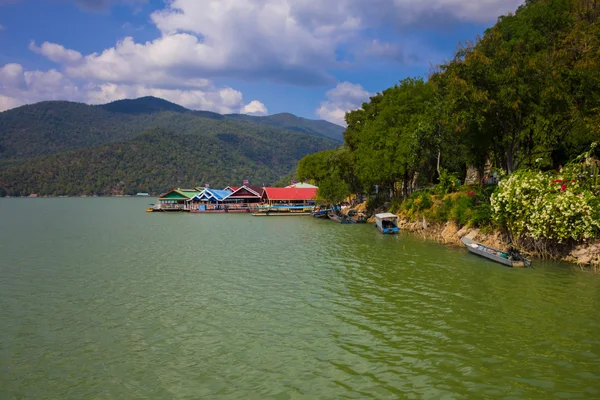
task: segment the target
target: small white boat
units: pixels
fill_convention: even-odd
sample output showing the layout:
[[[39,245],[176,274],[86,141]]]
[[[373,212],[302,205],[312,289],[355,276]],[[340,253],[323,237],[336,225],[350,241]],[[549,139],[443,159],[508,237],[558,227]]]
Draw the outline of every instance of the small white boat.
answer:
[[[396,215],[389,213],[383,213],[381,214],[376,214],[376,226],[382,233],[387,234],[396,234],[399,232],[398,223],[399,219]]]

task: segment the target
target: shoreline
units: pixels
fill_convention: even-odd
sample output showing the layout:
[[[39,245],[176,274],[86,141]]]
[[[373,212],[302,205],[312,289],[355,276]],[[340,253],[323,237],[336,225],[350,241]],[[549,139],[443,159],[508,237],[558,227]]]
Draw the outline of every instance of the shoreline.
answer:
[[[443,245],[455,247],[464,247],[460,239],[466,237],[470,239],[475,240],[487,246],[506,251],[509,245],[500,231],[496,230],[487,233],[478,228],[472,228],[467,226],[461,227],[457,226],[454,222],[440,223],[426,221],[424,217],[421,222],[410,221],[399,214],[399,227],[401,231],[407,232]],[[563,250],[558,253],[558,257],[546,257],[538,252],[529,249],[519,248],[522,253],[537,259],[548,259],[556,261],[560,261],[582,267],[586,267],[596,272],[600,272],[600,239],[586,243],[578,243],[572,246],[565,246]],[[374,223],[374,217],[368,219],[368,223]]]
[[[463,248],[464,244],[460,241],[464,237],[480,242],[484,245],[504,251],[508,250],[509,244],[500,230],[484,230],[467,226],[459,227],[455,222],[429,222],[424,217],[419,221],[412,221],[401,214],[393,213],[399,217],[399,230],[430,240],[443,245]],[[548,258],[548,253],[544,253],[520,246],[516,246],[520,252],[536,259],[542,259],[564,262],[600,273],[600,238],[587,242],[582,242],[564,246]],[[362,203],[346,210],[352,209],[358,212],[366,212],[366,204]],[[375,224],[375,212],[366,221],[371,224]],[[384,208],[376,212],[387,212]]]

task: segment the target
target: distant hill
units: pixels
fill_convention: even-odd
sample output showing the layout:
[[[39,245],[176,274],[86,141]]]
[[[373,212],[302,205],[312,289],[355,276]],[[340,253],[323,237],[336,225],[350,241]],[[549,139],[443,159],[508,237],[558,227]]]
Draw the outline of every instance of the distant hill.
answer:
[[[103,195],[134,194],[138,192],[161,193],[173,187],[191,187],[208,183],[215,187],[224,187],[231,184],[240,184],[245,178],[258,185],[271,184],[293,171],[297,163],[304,155],[331,148],[333,142],[308,135],[297,133],[281,135],[279,131],[212,133],[201,135],[174,134],[160,129],[151,129],[127,141],[55,154],[34,159],[22,164],[0,170],[0,195],[20,196],[35,193],[42,195],[69,195],[94,194]]]
[[[129,194],[140,192],[159,193],[176,186],[182,187],[208,183],[217,186],[235,184],[244,179],[259,183],[273,183],[292,172],[299,160],[307,154],[337,147],[341,142],[341,137],[333,133],[344,129],[323,121],[313,121],[287,114],[264,117],[229,116],[205,111],[193,111],[162,99],[151,97],[145,97],[133,100],[122,100],[95,106],[63,101],[49,101],[20,107],[0,113],[0,195],[18,195],[37,193],[41,195],[112,194]]]
[[[313,135],[325,137],[341,142],[343,141],[344,128],[338,125],[322,120],[312,120],[299,117],[289,113],[281,113],[269,116],[253,116],[241,114],[228,114],[227,117],[259,124],[264,124]]]
[[[323,138],[329,138],[341,144],[343,128],[325,121],[315,121],[297,117],[290,114],[280,114],[268,117],[256,117],[237,115],[224,115],[206,111],[193,111],[162,99],[151,97],[144,97],[133,100],[121,100],[98,106],[62,101],[49,101],[20,107],[0,113],[0,168],[7,163],[12,164],[31,158],[131,139],[144,130],[157,127],[183,134],[203,134],[213,132],[257,132],[263,129],[278,129],[282,136],[293,131]]]
[[[150,96],[142,97],[143,98],[118,100],[107,104],[96,106],[110,112],[130,114],[145,114],[163,111],[184,112],[188,112],[189,110],[179,105],[170,102],[166,100]]]

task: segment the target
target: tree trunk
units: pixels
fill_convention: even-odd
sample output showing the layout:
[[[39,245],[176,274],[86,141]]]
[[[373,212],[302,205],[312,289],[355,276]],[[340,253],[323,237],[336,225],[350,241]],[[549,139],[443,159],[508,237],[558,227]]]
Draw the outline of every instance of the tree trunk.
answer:
[[[438,150],[437,165],[438,178],[441,174],[440,168],[441,154],[441,150]]]
[[[513,146],[511,146],[507,149],[506,155],[506,159],[507,173],[511,175],[514,171],[514,153]]]

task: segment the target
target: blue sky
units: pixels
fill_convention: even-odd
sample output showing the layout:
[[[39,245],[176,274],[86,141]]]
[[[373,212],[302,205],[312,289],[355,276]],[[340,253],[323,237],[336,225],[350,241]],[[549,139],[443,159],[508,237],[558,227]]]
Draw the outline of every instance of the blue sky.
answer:
[[[0,111],[44,100],[67,100],[98,104],[119,99],[155,95],[190,108],[227,113],[245,113],[259,115],[289,112],[308,118],[320,118],[342,124],[345,111],[357,108],[372,95],[409,76],[425,76],[431,67],[451,57],[457,44],[474,38],[494,23],[498,16],[514,11],[523,0],[169,0],[0,0]]]

